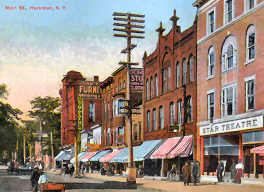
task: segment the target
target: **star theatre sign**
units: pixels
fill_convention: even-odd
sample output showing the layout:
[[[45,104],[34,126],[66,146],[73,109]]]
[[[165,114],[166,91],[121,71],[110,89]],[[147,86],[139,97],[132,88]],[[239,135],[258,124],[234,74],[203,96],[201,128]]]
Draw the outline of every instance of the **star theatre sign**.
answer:
[[[206,126],[200,127],[200,135],[208,135],[222,133],[238,131],[250,129],[259,128],[263,127],[263,116],[257,116],[259,117],[254,117],[250,118],[242,119],[234,121],[230,121],[228,122],[215,124]]]

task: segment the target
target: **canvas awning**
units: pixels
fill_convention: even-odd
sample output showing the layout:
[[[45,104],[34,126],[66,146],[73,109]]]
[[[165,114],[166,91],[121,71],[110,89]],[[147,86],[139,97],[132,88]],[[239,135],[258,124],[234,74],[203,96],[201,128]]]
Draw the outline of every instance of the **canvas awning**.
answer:
[[[117,150],[115,151],[114,151],[102,157],[99,161],[102,162],[110,162],[112,159],[113,158],[123,150]]]
[[[121,163],[125,162],[125,161],[128,157],[129,151],[127,147],[123,149],[122,150],[122,151],[113,158],[112,159],[110,162],[116,162]],[[133,149],[135,153],[135,149],[138,147],[136,146],[134,147],[133,148]]]
[[[63,151],[62,151],[54,158],[56,162],[57,161],[67,161],[71,159],[70,156],[71,158],[71,154],[67,152]]]
[[[162,159],[167,158],[167,154],[179,143],[181,137],[175,137],[171,138],[168,138],[154,153],[149,157],[152,159]]]
[[[250,151],[251,153],[264,154],[264,145],[250,149]]]
[[[90,159],[90,161],[99,161],[102,157],[111,152],[110,150],[104,150],[106,151],[101,151],[99,152]]]
[[[142,161],[151,157],[149,156],[162,144],[162,140],[161,139],[159,140],[151,140],[145,141],[139,146],[135,149],[134,150],[134,161]],[[126,157],[124,161],[125,162],[129,161],[128,160],[128,157]]]
[[[79,162],[82,158],[83,157],[85,156],[87,152],[82,152],[78,154],[78,160]],[[75,163],[75,157],[70,160],[71,163]]]
[[[177,156],[183,157],[187,157],[191,155],[193,150],[193,136],[191,135],[189,136],[182,137],[182,138],[178,144],[176,146],[167,156],[167,157],[172,158],[176,157]]]
[[[80,160],[83,162],[86,162],[90,160],[94,155],[96,155],[97,152],[88,152],[84,155],[86,156],[82,156],[84,157]]]

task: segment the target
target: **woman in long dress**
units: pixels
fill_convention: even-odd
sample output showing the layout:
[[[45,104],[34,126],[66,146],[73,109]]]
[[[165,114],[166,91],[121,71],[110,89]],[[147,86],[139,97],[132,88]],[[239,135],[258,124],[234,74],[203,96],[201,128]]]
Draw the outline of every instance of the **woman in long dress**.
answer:
[[[191,178],[191,170],[190,166],[189,166],[187,161],[186,161],[184,166],[182,168],[184,180],[184,187],[187,183],[188,186]]]
[[[242,163],[242,161],[243,160],[239,159],[238,164],[234,167],[236,168],[236,172],[235,183],[241,183],[241,178],[243,174],[244,167]]]
[[[233,160],[230,170],[231,170],[231,174],[230,178],[232,182],[234,182],[236,175],[236,164],[234,160]]]

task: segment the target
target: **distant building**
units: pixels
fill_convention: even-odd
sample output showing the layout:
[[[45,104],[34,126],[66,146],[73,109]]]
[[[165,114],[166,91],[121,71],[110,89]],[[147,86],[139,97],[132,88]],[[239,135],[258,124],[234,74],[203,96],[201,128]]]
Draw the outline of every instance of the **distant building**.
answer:
[[[128,135],[126,127],[127,123],[124,112],[126,112],[125,109],[121,109],[119,108],[125,106],[126,102],[122,101],[126,99],[127,89],[127,73],[126,68],[122,66],[112,73],[112,76],[110,76],[101,83],[100,86],[102,90],[103,110],[102,135],[102,148],[121,148],[127,146]],[[142,68],[132,68],[130,74],[131,72],[131,84],[130,88],[131,92],[131,99],[136,103],[140,104],[142,99],[143,79]],[[143,141],[143,136],[137,138],[136,142]]]
[[[77,127],[79,135],[79,147],[81,147],[81,132],[84,130],[91,130],[91,127],[97,124],[102,124],[102,106],[101,91],[99,87],[99,76],[94,76],[94,81],[88,81],[84,78],[80,72],[73,71],[69,71],[64,77],[62,81],[63,85],[60,91],[61,98],[62,104],[62,110],[61,119],[62,125],[61,129],[62,133],[61,136],[61,140],[62,146],[74,144],[74,132],[73,130]]]
[[[263,78],[264,74],[263,65],[263,59],[264,41],[262,33],[264,24],[263,16],[264,8],[264,2],[261,0],[197,0],[192,4],[198,8],[197,17],[197,43],[198,47],[197,60],[198,71],[197,76],[197,95],[198,99],[197,104],[198,108],[197,111],[198,138],[197,142],[198,150],[198,158],[201,162],[201,172],[215,172],[218,160],[223,161],[226,165],[226,171],[229,170],[233,160],[243,159],[244,168],[245,173],[263,173],[263,167],[260,163],[261,156],[250,153],[251,148],[263,145],[264,135],[263,126],[264,104],[263,99],[264,95]]]

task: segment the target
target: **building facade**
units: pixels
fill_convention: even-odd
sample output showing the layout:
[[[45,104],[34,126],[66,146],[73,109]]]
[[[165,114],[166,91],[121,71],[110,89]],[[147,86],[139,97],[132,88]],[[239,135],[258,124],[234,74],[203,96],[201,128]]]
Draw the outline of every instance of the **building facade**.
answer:
[[[128,136],[126,126],[127,122],[126,119],[126,115],[124,114],[125,110],[119,108],[125,106],[126,102],[122,101],[126,99],[127,89],[127,72],[126,68],[122,66],[112,73],[112,76],[110,76],[101,83],[100,86],[102,90],[103,110],[102,135],[102,144],[103,148],[121,148],[127,146]],[[142,91],[143,75],[141,81],[140,88],[136,87],[135,83],[130,87],[131,93],[131,98],[138,103],[142,102],[141,101],[142,95]],[[142,120],[138,114],[133,123],[137,130],[141,127],[138,122],[142,123]],[[141,135],[137,137],[135,136],[135,132],[138,136],[140,132],[136,131],[133,131],[134,135],[134,139],[136,138],[136,143],[137,143],[143,140],[143,136]],[[131,76],[136,73],[140,72],[142,76],[142,69],[131,69]]]
[[[78,129],[79,143],[80,144],[79,149],[81,149],[81,132],[84,130],[90,130],[91,127],[97,124],[102,124],[102,107],[101,90],[99,87],[99,77],[95,75],[93,81],[86,81],[80,72],[74,71],[69,71],[62,80],[62,88],[60,91],[62,106],[61,120],[62,124],[61,131],[61,140],[62,146],[71,145],[74,143],[74,129]]]
[[[259,163],[264,157],[251,154],[250,149],[263,143],[264,139],[263,122],[264,106],[263,99],[264,93],[263,82],[263,78],[264,73],[262,61],[263,57],[262,51],[264,47],[264,39],[261,34],[264,24],[263,16],[264,4],[263,0],[197,0],[192,4],[198,8],[197,15],[197,94],[198,99],[197,104],[198,144],[198,158],[201,162],[201,172],[215,172],[218,160],[224,161],[225,167],[225,171],[229,171],[233,160],[242,159],[245,167],[244,173],[263,173],[263,168]],[[257,163],[254,167],[254,161]]]
[[[160,170],[160,175],[163,176],[170,170],[172,164],[176,164],[177,171],[181,172],[181,168],[186,160],[191,160],[196,158],[196,114],[196,106],[197,94],[196,89],[197,85],[196,78],[196,22],[194,17],[193,25],[184,31],[181,31],[181,27],[177,25],[178,18],[176,15],[176,10],[174,10],[174,14],[170,19],[172,22],[172,28],[167,35],[163,35],[164,29],[161,22],[159,28],[156,30],[159,36],[157,46],[154,52],[148,57],[146,51],[143,58],[144,80],[143,113],[144,115],[144,140],[172,139],[173,144],[164,146],[165,149],[160,151],[168,151],[162,156],[151,156],[152,161],[148,161],[149,165],[154,164],[156,165],[155,169]],[[182,138],[189,135],[193,136],[193,142],[190,144],[193,148],[192,152],[184,157],[182,158],[180,154],[172,157],[167,156],[169,155],[171,145],[176,146],[178,141],[175,137]]]
[[[189,28],[182,32],[181,27],[177,25],[178,18],[176,15],[176,10],[174,10],[174,14],[170,19],[173,25],[171,30],[167,35],[163,35],[164,29],[161,22],[160,26],[157,30],[159,37],[156,49],[149,57],[146,52],[143,59],[144,77],[144,94],[143,98],[144,116],[144,140],[150,140],[161,139],[184,135],[192,135],[196,138],[196,53],[196,22]],[[196,139],[194,143],[195,155],[196,153]]]

